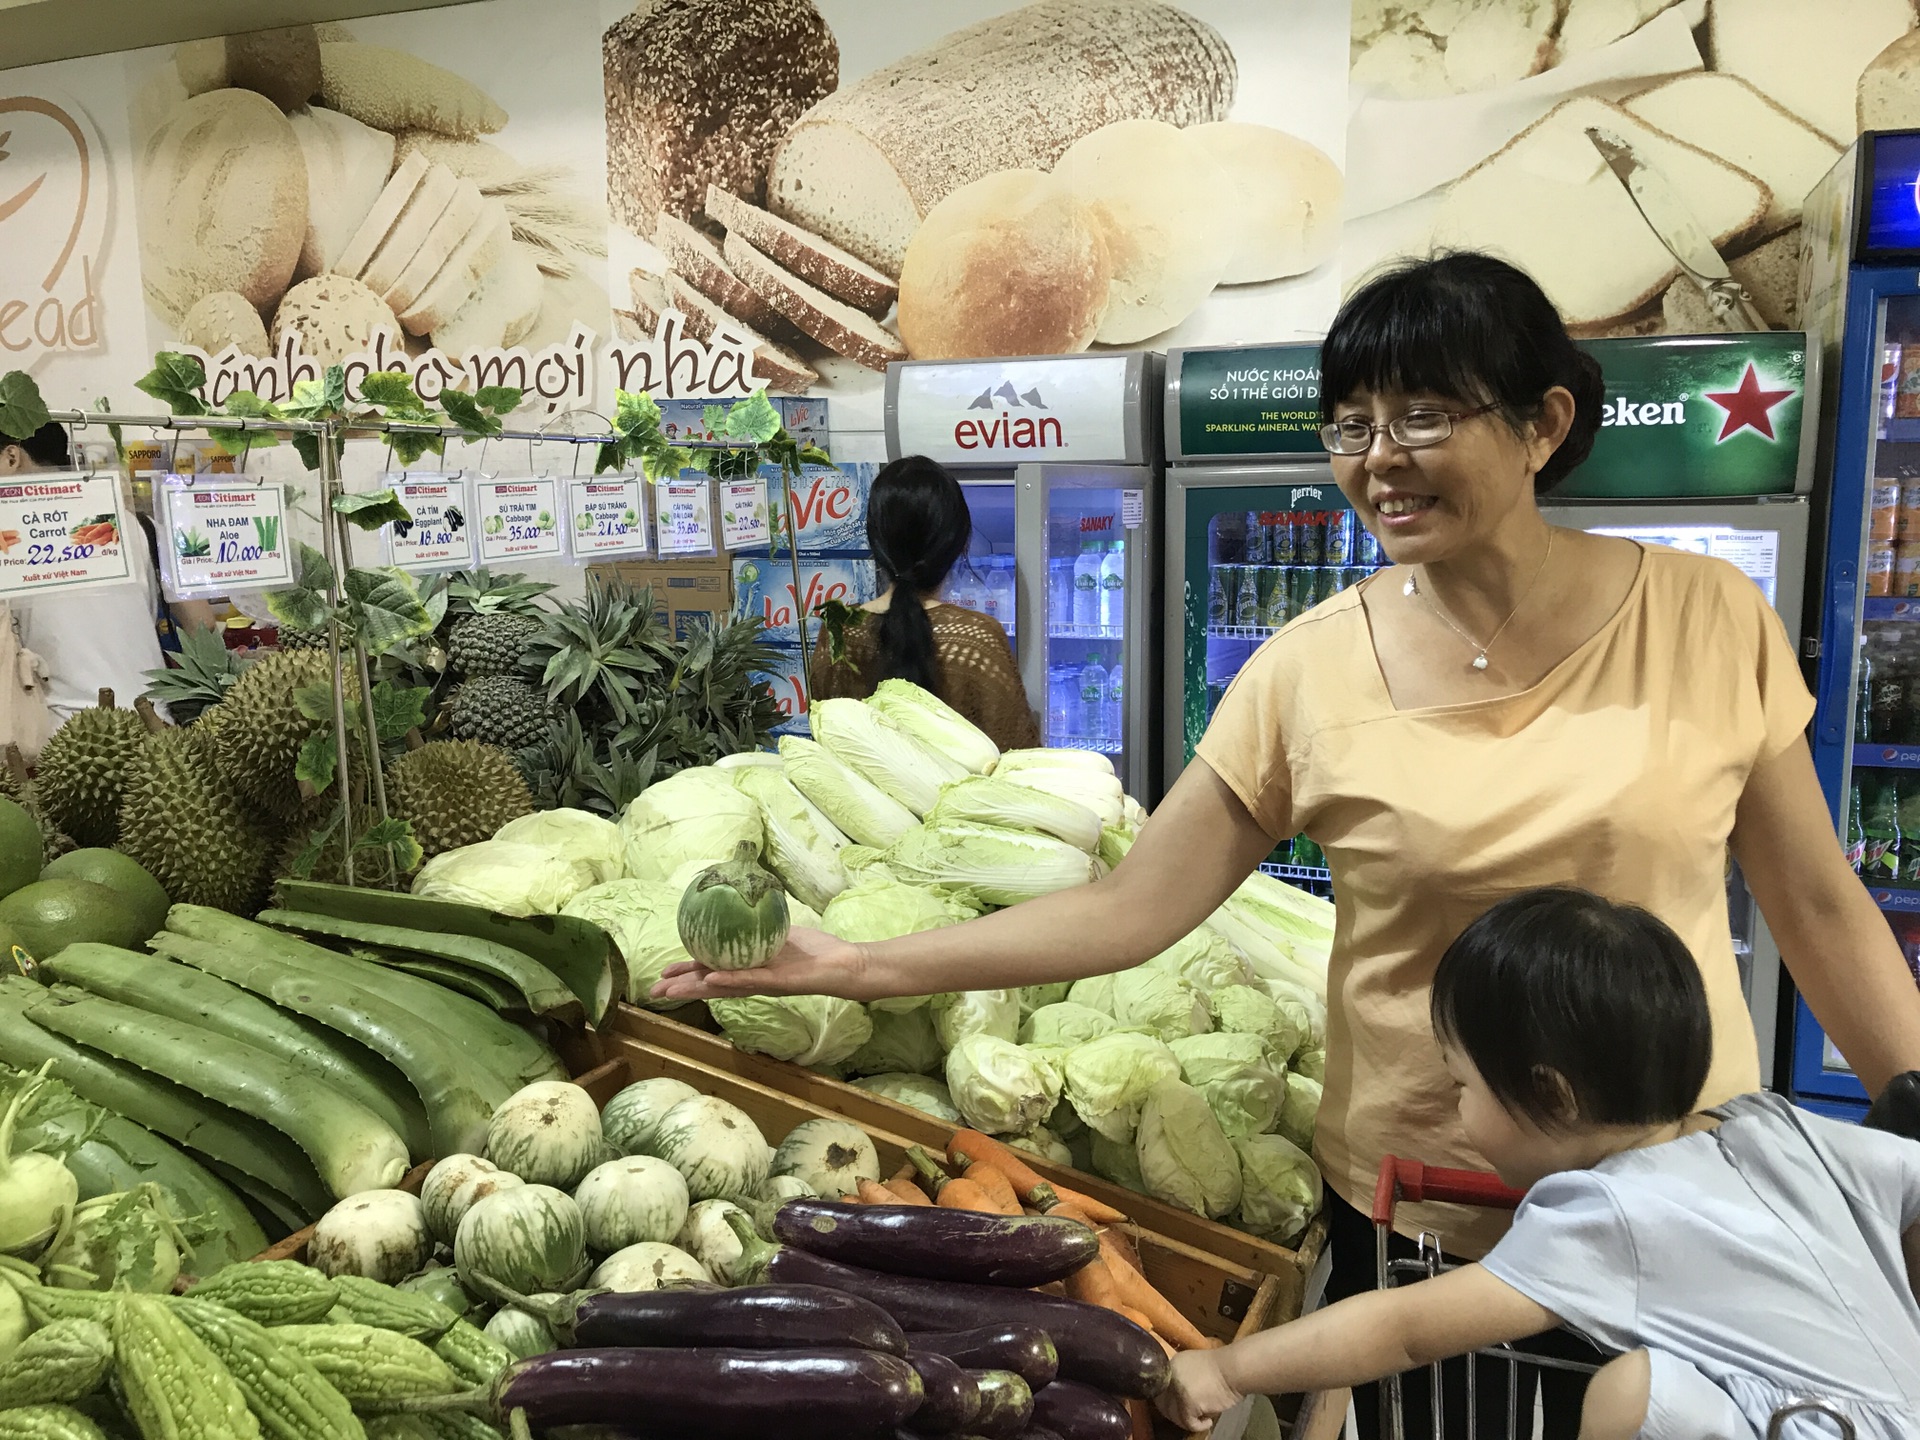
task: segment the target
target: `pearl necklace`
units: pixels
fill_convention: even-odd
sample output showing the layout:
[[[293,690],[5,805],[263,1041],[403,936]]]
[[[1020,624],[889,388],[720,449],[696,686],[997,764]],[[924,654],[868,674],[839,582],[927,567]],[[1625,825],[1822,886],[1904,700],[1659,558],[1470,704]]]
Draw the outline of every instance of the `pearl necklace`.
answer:
[[[1425,597],[1434,614],[1478,652],[1470,664],[1475,671],[1485,671],[1489,665],[1488,652],[1508,627],[1538,583],[1550,558],[1554,536],[1550,529],[1548,545],[1542,560],[1527,588],[1522,593],[1513,608],[1484,644],[1477,641],[1462,627],[1451,618],[1432,596]],[[1425,595],[1419,588],[1416,575],[1410,574],[1403,587],[1403,593],[1410,598]]]

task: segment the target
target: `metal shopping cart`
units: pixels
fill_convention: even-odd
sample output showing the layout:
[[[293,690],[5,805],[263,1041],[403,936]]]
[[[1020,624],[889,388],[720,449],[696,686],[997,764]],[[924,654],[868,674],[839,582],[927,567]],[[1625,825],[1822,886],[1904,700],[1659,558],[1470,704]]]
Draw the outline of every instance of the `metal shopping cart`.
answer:
[[[1491,1173],[1436,1167],[1390,1156],[1383,1160],[1376,1184],[1372,1213],[1376,1239],[1376,1286],[1385,1290],[1409,1277],[1429,1279],[1452,1267],[1444,1265],[1439,1237],[1429,1232],[1420,1233],[1416,1259],[1393,1260],[1388,1247],[1398,1203],[1449,1203],[1511,1210],[1517,1207],[1525,1193],[1509,1188]],[[1509,1440],[1523,1440],[1518,1409],[1520,1370],[1524,1366],[1592,1374],[1597,1366],[1521,1351],[1503,1345],[1465,1356],[1465,1404],[1467,1440],[1477,1434],[1477,1368],[1483,1363],[1507,1366],[1505,1433]],[[1841,1440],[1855,1440],[1855,1427],[1846,1414],[1810,1396],[1779,1409],[1771,1419],[1766,1440],[1783,1440],[1785,1423],[1799,1415],[1821,1415],[1833,1421]],[[1393,1375],[1379,1385],[1382,1433],[1394,1440],[1407,1440],[1402,1379]],[[1442,1365],[1430,1366],[1432,1440],[1446,1440]],[[1529,1414],[1526,1436],[1532,1435],[1532,1418]]]

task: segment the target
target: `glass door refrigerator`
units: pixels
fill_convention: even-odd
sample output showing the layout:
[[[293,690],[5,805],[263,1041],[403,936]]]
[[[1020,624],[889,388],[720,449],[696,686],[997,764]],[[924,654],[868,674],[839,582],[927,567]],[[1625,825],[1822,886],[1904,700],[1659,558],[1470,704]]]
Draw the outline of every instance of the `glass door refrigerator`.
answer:
[[[1849,857],[1887,918],[1920,984],[1920,278],[1920,131],[1864,134],[1807,197],[1801,290],[1802,313],[1823,379],[1819,467],[1827,502],[1814,729],[1814,761]],[[1865,1111],[1866,1092],[1800,998],[1790,1008],[1793,1097],[1810,1107],[1856,1118]]]
[[[1044,745],[1094,750],[1109,756],[1129,794],[1148,801],[1159,784],[1158,677],[1154,630],[1159,605],[1160,405],[1163,357],[1151,352],[1116,352],[1060,357],[894,363],[887,374],[885,422],[889,458],[925,454],[951,469],[966,489],[975,524],[969,563],[955,571],[946,599],[999,618],[1007,629]]]

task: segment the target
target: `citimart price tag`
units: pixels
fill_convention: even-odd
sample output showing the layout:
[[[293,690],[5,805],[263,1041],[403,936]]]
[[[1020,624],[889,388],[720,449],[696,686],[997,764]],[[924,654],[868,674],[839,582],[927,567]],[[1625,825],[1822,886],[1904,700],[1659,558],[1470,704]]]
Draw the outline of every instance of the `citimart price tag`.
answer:
[[[656,485],[656,502],[658,521],[658,550],[661,557],[716,553],[711,482],[703,480],[664,480]]]
[[[425,474],[384,477],[412,518],[390,523],[385,529],[388,564],[411,572],[426,573],[473,568],[476,560],[468,488],[463,478],[457,475]]]
[[[564,541],[559,517],[558,480],[528,477],[515,479],[482,478],[475,482],[475,501],[479,527],[479,548],[483,565],[510,559],[556,558],[562,554]]]
[[[646,485],[637,477],[612,477],[588,480],[574,479],[568,483],[568,509],[572,552],[576,558],[612,557],[647,554],[651,548],[651,534],[646,515]]]
[[[291,549],[285,533],[284,490],[280,485],[248,484],[243,477],[165,475],[159,494],[163,497],[166,540],[163,549],[165,589],[171,599],[254,590],[285,584],[291,581]]]
[[[771,544],[767,481],[763,477],[723,482],[721,486],[722,533],[724,547],[731,551]]]
[[[127,583],[132,577],[127,537],[116,475],[36,474],[13,483],[0,484],[0,599],[30,594]]]

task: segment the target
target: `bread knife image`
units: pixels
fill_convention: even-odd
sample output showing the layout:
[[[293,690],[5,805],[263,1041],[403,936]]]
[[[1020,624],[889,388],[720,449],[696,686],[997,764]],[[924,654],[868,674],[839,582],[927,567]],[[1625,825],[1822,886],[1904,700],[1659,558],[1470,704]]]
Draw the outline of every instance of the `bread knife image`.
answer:
[[[1754,307],[1751,296],[1731,275],[1727,265],[1696,218],[1656,168],[1644,163],[1625,139],[1604,127],[1588,127],[1585,132],[1654,234],[1686,274],[1701,289],[1713,313],[1736,330],[1761,331],[1771,328]]]

